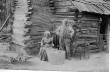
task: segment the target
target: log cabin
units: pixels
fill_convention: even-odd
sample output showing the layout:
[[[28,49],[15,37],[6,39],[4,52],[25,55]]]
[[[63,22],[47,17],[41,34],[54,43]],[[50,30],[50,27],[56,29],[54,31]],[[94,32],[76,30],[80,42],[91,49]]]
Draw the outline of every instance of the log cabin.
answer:
[[[39,47],[40,49],[39,43],[41,40],[43,36],[43,32],[47,30],[52,31],[54,31],[58,26],[62,24],[62,20],[66,18],[70,19],[71,20],[76,21],[76,25],[74,27],[72,24],[72,27],[77,29],[80,31],[76,31],[74,36],[73,39],[73,40],[75,44],[77,40],[78,41],[80,42],[82,39],[83,43],[85,41],[89,41],[90,45],[89,46],[92,52],[93,51],[101,51],[102,44],[101,42],[103,41],[107,43],[108,35],[108,25],[110,20],[109,17],[110,12],[109,10],[110,4],[105,2],[95,2],[80,0],[73,1],[67,0],[33,0],[30,2],[33,4],[28,6],[32,7],[31,11],[33,14],[29,16],[32,18],[27,21],[28,23],[31,22],[31,25],[25,27],[30,29],[29,33],[28,31],[25,36],[30,36],[30,39],[23,42],[27,46],[24,48],[27,48],[27,52],[31,54],[37,54],[39,51]],[[7,17],[9,14],[11,13],[7,13]],[[8,5],[7,7],[9,7]]]
[[[106,2],[101,0],[95,1],[97,0],[49,0],[50,6],[51,9],[53,14],[56,18],[54,22],[54,23],[56,26],[57,27],[62,24],[62,20],[66,18],[70,19],[71,20],[76,21],[76,25],[75,26],[80,30],[76,32],[75,35],[77,38],[73,41],[75,41],[75,40],[80,42],[80,40],[89,40],[89,45],[90,43],[89,47],[91,52],[97,51],[99,52],[103,50],[103,46],[101,45],[109,43],[108,42],[108,27],[110,23],[110,3],[108,2]]]

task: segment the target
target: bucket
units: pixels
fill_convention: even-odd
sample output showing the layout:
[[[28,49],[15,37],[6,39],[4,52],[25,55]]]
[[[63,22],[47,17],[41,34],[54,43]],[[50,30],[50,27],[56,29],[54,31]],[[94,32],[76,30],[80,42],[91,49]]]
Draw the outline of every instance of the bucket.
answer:
[[[58,50],[54,49],[49,49],[51,50],[47,50],[47,54],[49,63],[53,64],[54,65],[59,65],[64,64],[65,58],[65,51]]]

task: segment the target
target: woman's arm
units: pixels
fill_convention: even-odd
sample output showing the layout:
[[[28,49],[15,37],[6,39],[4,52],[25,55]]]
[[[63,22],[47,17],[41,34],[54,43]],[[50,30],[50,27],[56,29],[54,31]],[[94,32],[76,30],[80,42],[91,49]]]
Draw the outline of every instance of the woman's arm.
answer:
[[[44,38],[42,38],[41,42],[41,46],[45,45],[44,44]]]
[[[54,46],[53,41],[53,36],[51,39],[51,45]]]
[[[71,38],[75,32],[73,29],[74,28],[69,27],[69,31],[70,29],[71,33],[70,32]]]

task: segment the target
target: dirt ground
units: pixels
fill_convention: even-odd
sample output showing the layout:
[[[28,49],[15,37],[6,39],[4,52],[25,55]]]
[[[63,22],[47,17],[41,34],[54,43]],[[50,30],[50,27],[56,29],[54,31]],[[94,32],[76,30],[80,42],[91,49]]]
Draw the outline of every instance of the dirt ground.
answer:
[[[4,55],[4,51],[5,51],[7,50],[9,45],[8,44],[4,45],[0,44],[0,69],[16,70],[35,70],[39,71],[37,70],[44,71],[74,71],[72,72],[81,71],[86,71],[99,72],[98,70],[100,70],[100,72],[104,72],[108,72],[109,62],[109,53],[104,52],[93,54],[91,54],[89,59],[83,59],[81,60],[73,57],[72,60],[65,60],[65,63],[62,65],[53,65],[48,62],[43,61],[39,61],[41,60],[36,56],[32,56],[34,57],[32,58],[26,62],[12,64],[8,62],[8,58],[3,56]],[[13,52],[12,54],[14,55]]]
[[[80,60],[79,58],[74,58],[73,56],[72,60],[65,60],[65,63],[62,65],[53,65],[48,62],[43,61],[39,61],[41,60],[36,56],[32,56],[34,57],[30,59],[26,62],[22,63],[18,63],[12,64],[8,62],[7,63],[7,59],[6,58],[1,56],[0,59],[0,69],[4,69],[15,70],[38,70],[42,71],[40,70],[45,71],[75,71],[73,72],[80,71],[86,71],[93,70],[91,71],[95,70],[98,71],[96,70],[100,70],[104,72],[108,72],[109,62],[109,58],[108,60],[109,56],[109,53],[102,52],[100,53],[94,53],[90,54],[90,58],[88,59],[84,59]],[[4,48],[4,49],[9,46],[3,45],[5,46],[0,46],[0,48]],[[2,53],[1,50],[0,53]]]

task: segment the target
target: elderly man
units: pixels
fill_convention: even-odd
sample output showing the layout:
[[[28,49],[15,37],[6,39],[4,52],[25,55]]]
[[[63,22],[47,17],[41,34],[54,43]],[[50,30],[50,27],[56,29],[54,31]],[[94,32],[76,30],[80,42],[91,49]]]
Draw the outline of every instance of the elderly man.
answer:
[[[69,59],[70,59],[70,45],[71,39],[74,33],[74,31],[72,27],[70,27],[70,25],[72,22],[69,20],[65,19],[64,21],[63,19],[63,25],[59,26],[56,30],[55,33],[56,31],[56,35],[57,33],[60,37],[59,42],[60,47],[58,48],[61,50],[65,50],[66,52],[66,58]],[[73,22],[74,25],[74,20]],[[66,47],[65,49],[63,48]]]

